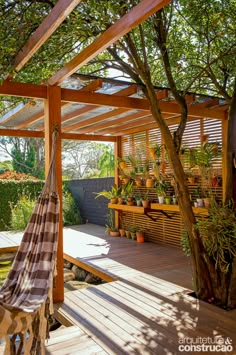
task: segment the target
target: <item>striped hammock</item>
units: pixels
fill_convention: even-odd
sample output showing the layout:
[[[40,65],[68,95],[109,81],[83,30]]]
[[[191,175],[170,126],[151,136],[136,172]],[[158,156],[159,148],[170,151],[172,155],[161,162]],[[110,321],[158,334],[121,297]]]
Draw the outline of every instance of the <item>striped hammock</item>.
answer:
[[[0,339],[4,339],[6,343],[4,354],[20,354],[23,349],[25,354],[43,354],[45,340],[48,336],[48,318],[52,311],[52,288],[56,259],[59,219],[59,199],[56,191],[55,166],[56,133],[54,133],[53,147],[52,152],[52,158],[47,179],[44,186],[25,231],[20,245],[11,269],[0,291]],[[16,340],[18,344],[18,350],[15,345]]]

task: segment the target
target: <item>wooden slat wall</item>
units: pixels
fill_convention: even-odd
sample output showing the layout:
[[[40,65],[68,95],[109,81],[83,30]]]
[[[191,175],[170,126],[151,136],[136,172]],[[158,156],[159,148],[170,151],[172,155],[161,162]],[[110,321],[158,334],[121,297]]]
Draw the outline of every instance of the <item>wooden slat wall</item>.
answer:
[[[146,216],[132,213],[122,213],[121,223],[122,227],[126,228],[135,225],[141,228],[145,229],[147,240],[149,241],[175,245],[180,247],[181,236],[184,228],[182,218],[179,213],[168,213],[171,217],[170,219],[159,212],[154,212],[150,215],[158,221],[154,221]],[[203,141],[203,135],[208,135],[208,142],[212,143],[217,142],[221,148],[222,146],[222,122],[219,120],[209,119],[199,120],[188,122],[185,131],[182,142],[183,146],[192,147],[200,146]],[[141,165],[147,164],[149,158],[148,147],[149,147],[156,143],[160,144],[164,143],[159,129],[152,129],[152,130],[140,132],[122,137],[121,142],[121,147],[122,157],[126,157],[132,154],[137,158],[141,157],[142,162]],[[199,176],[195,184],[189,184],[189,189],[192,199],[196,198],[195,191],[201,182]],[[222,175],[222,160],[221,156],[214,162],[214,169],[218,175]],[[216,195],[216,200],[222,200],[222,187],[212,187],[212,193]],[[143,196],[148,189],[144,186],[135,189],[135,193],[139,193]],[[158,199],[154,188],[150,190],[149,195],[154,202]],[[178,126],[174,125],[170,127],[172,133],[176,130]],[[171,170],[167,163],[167,174],[171,173]]]

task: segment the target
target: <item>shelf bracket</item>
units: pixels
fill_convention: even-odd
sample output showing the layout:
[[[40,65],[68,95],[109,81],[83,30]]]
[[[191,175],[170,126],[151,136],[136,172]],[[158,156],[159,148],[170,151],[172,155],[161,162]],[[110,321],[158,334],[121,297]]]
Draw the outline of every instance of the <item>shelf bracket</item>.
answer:
[[[153,218],[148,212],[148,211],[145,210],[144,212],[144,216],[145,215],[149,218],[155,222],[158,220],[158,216],[157,218]],[[162,213],[164,215],[169,219],[170,219],[173,217],[169,215],[164,211],[162,210],[153,210],[153,211]]]

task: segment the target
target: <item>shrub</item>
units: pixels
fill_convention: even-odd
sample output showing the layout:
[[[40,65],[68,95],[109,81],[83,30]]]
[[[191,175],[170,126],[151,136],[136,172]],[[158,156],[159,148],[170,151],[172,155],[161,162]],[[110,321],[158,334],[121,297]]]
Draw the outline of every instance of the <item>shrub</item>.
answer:
[[[63,194],[63,224],[66,225],[72,225],[81,224],[81,218],[79,209],[75,202],[75,201],[72,195],[69,191],[64,191]]]
[[[23,230],[25,229],[30,218],[34,207],[36,203],[36,201],[31,199],[27,196],[23,194],[21,198],[20,198],[15,206],[11,207],[11,228],[14,230]]]
[[[0,179],[3,180],[15,180],[19,181],[26,180],[40,180],[35,177],[30,175],[31,174],[20,173],[13,171],[7,171],[0,174]]]
[[[0,230],[5,230],[10,228],[11,224],[11,206],[15,206],[22,195],[28,196],[32,200],[36,200],[40,193],[42,189],[44,183],[43,181],[27,180],[20,181],[0,179]]]

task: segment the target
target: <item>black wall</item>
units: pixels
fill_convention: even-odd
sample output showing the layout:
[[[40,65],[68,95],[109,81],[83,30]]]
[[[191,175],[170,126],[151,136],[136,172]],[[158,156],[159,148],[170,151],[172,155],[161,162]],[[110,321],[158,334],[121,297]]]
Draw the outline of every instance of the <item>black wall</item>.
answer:
[[[105,226],[106,222],[106,215],[108,211],[107,205],[109,201],[103,197],[95,199],[96,195],[95,196],[94,192],[100,192],[104,190],[110,190],[114,183],[114,177],[109,178],[98,178],[94,179],[74,180],[70,181],[69,188],[71,192],[79,206],[82,218],[84,223],[92,223]]]

